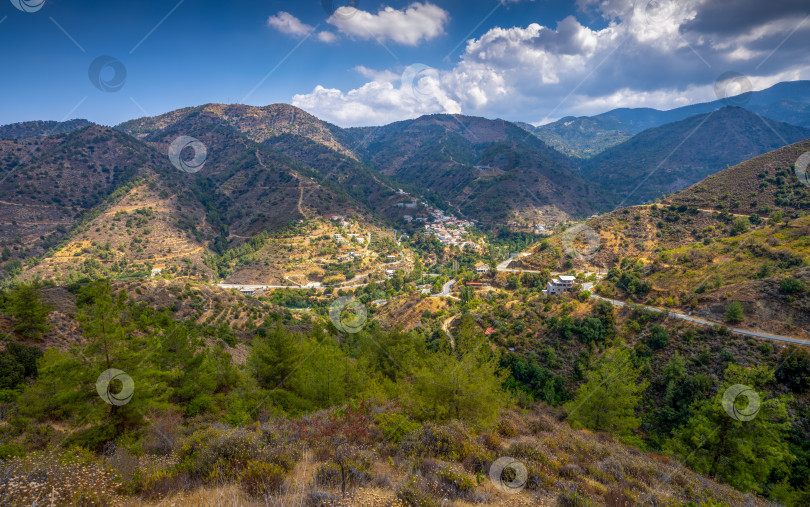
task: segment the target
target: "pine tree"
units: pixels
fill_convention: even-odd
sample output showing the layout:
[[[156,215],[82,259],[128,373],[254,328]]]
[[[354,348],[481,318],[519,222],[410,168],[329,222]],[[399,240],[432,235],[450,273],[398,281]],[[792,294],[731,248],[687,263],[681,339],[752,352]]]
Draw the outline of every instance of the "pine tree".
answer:
[[[784,477],[787,473],[787,465],[794,459],[789,451],[787,436],[791,426],[787,408],[788,400],[787,396],[769,397],[763,387],[774,379],[774,371],[764,366],[749,369],[733,364],[726,369],[724,385],[715,396],[697,405],[694,414],[687,424],[675,431],[674,436],[664,449],[681,457],[685,463],[699,473],[720,478],[735,487],[744,491],[761,492],[772,476]],[[758,405],[759,409],[751,420],[743,420],[731,416],[723,405],[723,396],[727,389],[737,383],[753,388],[759,397]]]
[[[50,308],[41,303],[41,297],[39,292],[31,286],[27,285],[19,285],[10,291],[6,299],[5,311],[9,313],[18,324],[12,329],[29,338],[40,339],[43,333],[47,331],[49,327],[46,323],[50,312]]]
[[[586,382],[578,390],[574,400],[565,405],[569,420],[573,425],[584,427],[597,431],[605,431],[620,435],[628,435],[640,425],[640,419],[635,416],[635,409],[648,383],[640,380],[640,370],[632,363],[632,351],[627,348],[609,350],[585,376]]]
[[[293,376],[295,369],[302,359],[301,337],[288,333],[278,324],[265,335],[255,340],[250,354],[248,358],[248,362],[261,386],[270,389],[282,389],[292,391],[297,389],[297,378]]]
[[[456,348],[452,351],[441,350],[429,356],[425,365],[417,375],[410,389],[406,402],[412,415],[418,419],[440,421],[455,419],[467,421],[479,427],[487,427],[494,423],[498,416],[500,409],[507,405],[509,398],[502,387],[507,374],[499,367],[499,357],[494,354],[483,336],[476,335],[471,323],[472,319],[465,315],[456,331],[457,337]]]
[[[744,319],[744,309],[741,303],[737,301],[733,301],[727,305],[725,315],[725,320],[730,323],[741,323]]]

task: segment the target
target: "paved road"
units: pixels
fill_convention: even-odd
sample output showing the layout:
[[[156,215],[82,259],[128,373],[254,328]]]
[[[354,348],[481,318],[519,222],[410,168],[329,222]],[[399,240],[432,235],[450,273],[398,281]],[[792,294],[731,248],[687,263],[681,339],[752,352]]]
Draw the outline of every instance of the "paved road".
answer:
[[[736,328],[727,328],[732,332],[744,335],[756,337],[774,341],[792,343],[801,345],[810,346],[810,341],[766,333],[757,332]],[[644,308],[650,311],[667,314],[672,317],[702,325],[709,326],[722,325],[718,323],[697,318],[676,312],[644,305],[636,305]],[[615,306],[620,307],[628,306],[624,302],[603,297],[592,294],[593,298],[609,302]]]
[[[440,293],[431,295],[430,297],[449,297],[453,286],[456,284],[456,280],[454,279],[449,281],[444,284]]]
[[[284,285],[286,286],[272,285],[262,285],[240,284],[228,284],[222,283],[220,284],[216,284],[218,287],[226,289],[247,290],[272,289],[279,288],[296,289],[301,287],[292,286]]]
[[[517,254],[511,256],[507,259],[496,266],[496,270],[500,272],[535,273],[542,273],[538,270],[529,270],[511,269],[507,267],[511,262],[517,258],[518,258],[523,254]]]
[[[442,325],[442,329],[448,336],[450,340],[451,348],[454,349],[455,345],[454,338],[449,328],[450,323],[460,315],[453,315],[443,321]]]

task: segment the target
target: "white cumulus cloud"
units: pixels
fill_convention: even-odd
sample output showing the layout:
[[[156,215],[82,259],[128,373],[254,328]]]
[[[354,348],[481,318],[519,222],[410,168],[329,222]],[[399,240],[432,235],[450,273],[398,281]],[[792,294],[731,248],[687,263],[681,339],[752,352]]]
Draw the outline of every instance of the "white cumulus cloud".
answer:
[[[317,86],[311,93],[294,95],[292,104],[341,125],[354,126],[377,125],[390,122],[394,119],[414,118],[426,114],[440,113],[457,114],[461,113],[461,106],[443,89],[438,72],[425,66],[412,66],[407,68],[402,76],[393,80],[390,73],[377,73],[379,79],[371,81],[359,88],[344,93],[340,90]],[[358,67],[358,71],[371,74],[375,71]]]
[[[382,41],[392,41],[399,44],[415,46],[424,40],[430,40],[439,36],[444,33],[444,28],[449,19],[449,13],[443,9],[433,4],[416,2],[404,9],[398,10],[391,7],[385,7],[375,14],[351,7],[341,7],[326,21],[334,26],[342,33],[354,39],[376,39]]]
[[[287,12],[282,11],[274,15],[269,17],[267,21],[267,25],[285,34],[297,36],[305,36],[313,30],[313,27],[301,22],[298,18]]]
[[[295,95],[295,103],[315,114],[346,125],[379,124],[435,112],[456,112],[540,123],[567,115],[593,115],[618,107],[650,107],[668,109],[692,103],[715,100],[714,82],[720,75],[732,70],[746,75],[756,91],[783,80],[807,78],[810,73],[810,56],[805,49],[810,38],[810,25],[796,16],[798,0],[771,0],[766,6],[755,0],[729,0],[735,8],[727,12],[709,0],[680,1],[676,0],[579,0],[578,7],[586,14],[592,11],[606,20],[596,29],[584,24],[572,14],[551,27],[532,22],[522,26],[492,27],[477,38],[468,40],[456,63],[441,71],[421,72],[416,95],[406,82],[397,84],[390,74],[356,68],[371,81],[354,90],[342,91],[321,86],[309,94]],[[388,8],[375,15],[359,11],[353,16],[329,20],[345,35],[360,38],[371,36],[414,44],[428,33],[441,33],[437,16],[415,27],[401,19],[410,11],[423,12],[430,4],[413,4],[403,12]],[[396,25],[413,28],[401,32],[392,28]],[[747,26],[742,32],[733,26]]]

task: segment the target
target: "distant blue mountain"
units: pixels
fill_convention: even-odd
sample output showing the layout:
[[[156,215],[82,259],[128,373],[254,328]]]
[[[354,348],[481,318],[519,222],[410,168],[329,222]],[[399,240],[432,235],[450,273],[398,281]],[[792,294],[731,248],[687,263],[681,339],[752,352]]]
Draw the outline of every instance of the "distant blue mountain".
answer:
[[[590,117],[567,117],[540,127],[521,125],[561,152],[573,157],[588,158],[625,141],[631,136],[648,129],[683,120],[696,115],[709,113],[730,105],[742,107],[769,119],[804,127],[810,127],[810,81],[782,82],[762,91],[749,92],[726,99],[691,105],[665,111],[648,108],[620,108]]]

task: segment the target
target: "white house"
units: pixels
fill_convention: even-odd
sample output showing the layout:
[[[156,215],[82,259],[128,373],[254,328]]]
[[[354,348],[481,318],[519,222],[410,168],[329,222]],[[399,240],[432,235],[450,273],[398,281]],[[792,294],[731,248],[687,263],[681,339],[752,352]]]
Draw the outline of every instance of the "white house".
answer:
[[[557,278],[547,283],[547,288],[544,292],[549,295],[556,294],[560,294],[564,292],[572,290],[574,282],[576,278],[573,276],[565,275],[561,275]]]
[[[478,262],[474,267],[474,272],[477,274],[489,273],[489,266],[482,262]]]

